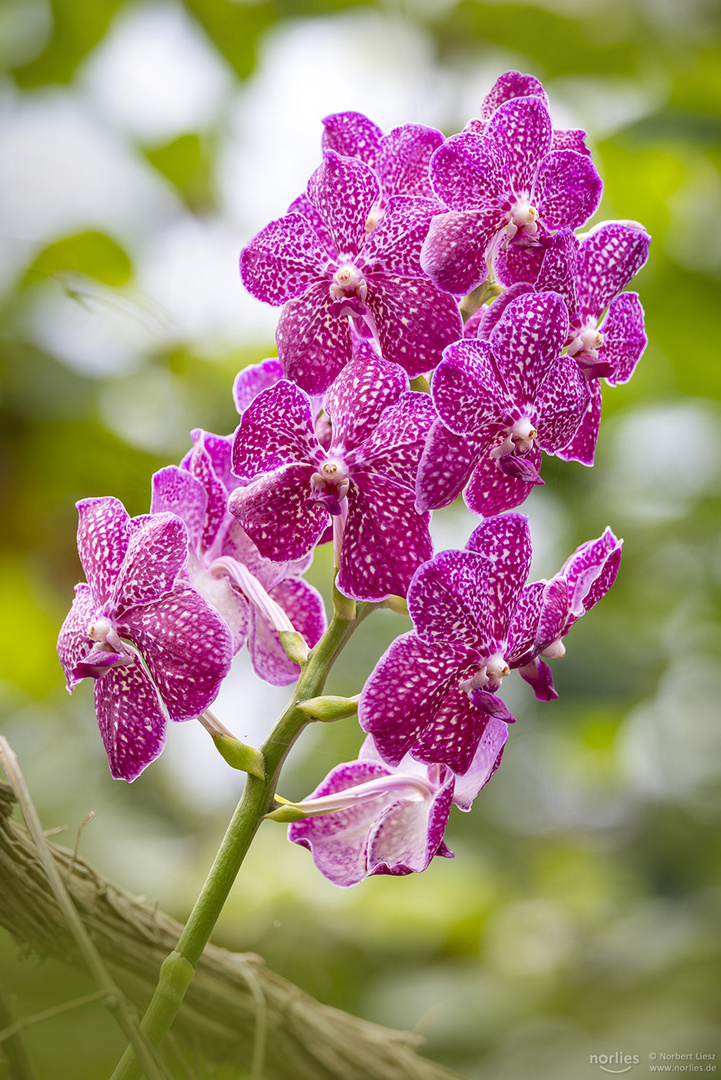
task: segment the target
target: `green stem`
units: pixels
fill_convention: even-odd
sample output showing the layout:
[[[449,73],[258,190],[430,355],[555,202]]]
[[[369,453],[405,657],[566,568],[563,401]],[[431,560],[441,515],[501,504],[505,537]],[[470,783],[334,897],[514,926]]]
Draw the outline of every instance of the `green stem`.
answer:
[[[301,674],[290,702],[261,748],[265,763],[265,781],[248,774],[243,794],[231,820],[208,876],[175,949],[162,964],[158,984],[141,1024],[141,1029],[153,1046],[158,1046],[174,1020],[193,975],[194,969],[208,941],[262,818],[272,809],[274,794],[281,768],[291,748],[310,718],[298,705],[321,694],[332,665],[359,624],[378,605],[360,602],[352,619],[336,614],[323,637],[313,651]],[[111,1080],[138,1080],[142,1073],[132,1048],[128,1048],[112,1075]]]

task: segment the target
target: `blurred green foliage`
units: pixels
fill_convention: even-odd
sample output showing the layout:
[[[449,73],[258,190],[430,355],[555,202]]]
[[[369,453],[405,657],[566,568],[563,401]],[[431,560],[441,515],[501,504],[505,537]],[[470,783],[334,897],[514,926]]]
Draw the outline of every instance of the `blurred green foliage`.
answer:
[[[447,839],[457,855],[410,879],[373,879],[346,893],[320,880],[306,852],[286,844],[283,827],[267,828],[252,850],[217,934],[224,945],[260,952],[270,965],[325,1001],[389,1024],[423,1029],[432,1055],[477,1080],[573,1080],[587,1074],[592,1053],[720,1052],[719,898],[721,790],[718,724],[721,558],[718,532],[721,467],[721,373],[713,328],[721,273],[721,189],[719,8],[699,0],[688,6],[607,0],[573,6],[473,2],[408,4],[189,0],[183,7],[201,36],[234,71],[233,95],[253,75],[263,45],[286,19],[343,19],[355,10],[410,21],[443,71],[516,66],[539,75],[562,100],[584,93],[602,119],[620,93],[642,98],[642,109],[606,127],[592,149],[607,187],[599,216],[643,221],[653,236],[651,260],[635,282],[646,310],[649,348],[630,385],[606,392],[597,464],[592,471],[550,459],[543,467],[547,486],[529,501],[533,529],[550,536],[538,574],[550,575],[574,546],[611,524],[626,544],[618,585],[590,617],[573,630],[567,660],[554,666],[559,702],[539,704],[519,685],[508,692],[517,717],[502,769],[468,815],[454,813]],[[58,234],[28,237],[28,258],[4,275],[0,305],[0,597],[0,697],[4,722],[48,827],[68,822],[67,845],[90,808],[99,815],[83,836],[82,850],[100,869],[184,917],[206,872],[237,792],[202,798],[200,782],[163,759],[129,788],[109,779],[86,686],[67,700],[53,644],[80,572],[74,547],[77,498],[114,493],[134,515],[147,511],[151,472],[186,452],[189,424],[228,433],[237,422],[229,391],[236,370],[273,352],[272,344],[202,347],[177,333],[137,350],[132,366],[87,371],[34,331],[40,305],[61,303],[79,314],[110,308],[130,323],[151,320],[138,270],[146,240],[90,219]],[[48,34],[6,76],[15,105],[35,104],[62,83],[75,93],[83,63],[130,5],[119,0],[52,0]],[[128,141],[132,153],[199,223],[220,210],[216,182],[227,132],[216,128]],[[27,1031],[27,1044],[43,1079],[91,1080],[108,1075],[120,1046],[113,1026],[93,1005]],[[23,1017],[93,989],[81,975],[22,956],[4,934],[0,939],[0,979]],[[290,764],[282,794],[303,797],[336,762],[355,755],[361,736],[351,720],[309,731]],[[381,651],[408,623],[386,611],[364,626],[330,682],[329,691],[356,694]],[[139,403],[164,421],[162,440],[150,441],[127,421]],[[309,576],[327,592],[329,552],[320,551]],[[466,122],[450,101],[447,128]],[[460,510],[447,531],[468,531]],[[366,109],[361,85],[354,107]]]

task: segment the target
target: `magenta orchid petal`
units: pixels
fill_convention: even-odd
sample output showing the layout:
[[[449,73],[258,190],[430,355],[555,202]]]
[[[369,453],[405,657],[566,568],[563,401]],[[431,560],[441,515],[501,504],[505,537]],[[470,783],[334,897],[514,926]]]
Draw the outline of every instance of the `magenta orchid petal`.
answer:
[[[467,551],[479,553],[491,564],[493,571],[489,578],[490,598],[488,619],[488,630],[498,642],[507,639],[512,612],[516,607],[530,569],[532,554],[531,540],[527,517],[519,513],[508,513],[483,521],[472,533],[466,545]]]
[[[487,429],[508,403],[505,388],[500,381],[493,350],[486,341],[461,340],[447,348],[434,374],[432,390],[432,397],[441,420],[448,429],[455,434]],[[491,427],[489,437],[494,433]]]
[[[233,443],[233,471],[237,476],[251,478],[262,472],[273,470],[309,457],[317,449],[310,399],[298,386],[286,380],[282,380],[258,396],[244,413]]]
[[[121,568],[130,533],[130,518],[120,501],[111,497],[86,499],[76,504],[79,516],[77,543],[80,561],[95,598],[101,601],[106,600]]]
[[[376,168],[381,179],[384,191],[389,196],[400,194],[431,198],[433,194],[429,173],[430,160],[434,152],[445,141],[441,131],[418,124],[407,124],[393,129],[380,140]]]
[[[131,529],[124,561],[118,573],[109,598],[117,611],[153,602],[169,592],[186,561],[188,553],[188,533],[184,523],[176,514],[162,513],[146,517],[141,528]]]
[[[327,513],[319,503],[311,502],[311,481],[314,471],[313,465],[302,462],[286,464],[271,472],[263,474],[245,487],[237,488],[229,498],[229,510],[252,539],[264,557],[281,561],[288,559],[300,559],[314,547],[325,530],[328,520]]]
[[[465,503],[472,512],[485,517],[496,515],[512,509],[522,504],[539,481],[520,479],[501,471],[496,459],[485,453],[474,467],[464,494]],[[537,473],[540,468],[542,460],[542,450],[538,447],[532,447],[524,457]]]
[[[535,657],[528,665],[519,668],[519,674],[533,688],[535,695],[539,700],[548,701],[558,699],[558,694],[554,688],[552,672],[548,664],[539,657]]]
[[[314,173],[308,183],[308,197],[320,216],[333,239],[339,256],[353,256],[359,251],[365,237],[366,223],[371,208],[379,196],[379,188],[376,176],[368,166],[359,160],[343,156],[330,149],[325,152],[324,161]]]
[[[643,227],[637,222],[608,222],[593,230],[579,245],[577,272],[579,280],[579,300],[584,313],[599,316],[617,294],[621,292],[647,261],[651,238]]]
[[[564,564],[559,573],[568,583],[570,603],[570,621],[574,622],[598,602],[612,586],[615,580],[620,562],[623,541],[617,539],[608,526],[602,536],[595,540],[580,545]]]
[[[232,455],[232,443],[211,435],[206,436],[216,450],[216,462],[205,445],[206,433],[196,431],[193,448],[184,461],[185,468],[202,486],[207,498],[206,513],[200,543],[201,549],[210,549],[226,518],[228,489],[221,476],[225,472],[229,478]],[[223,451],[221,474],[216,470],[217,454],[220,445]]]
[[[567,356],[560,356],[553,366],[538,391],[536,402],[539,418],[537,424],[538,444],[545,452],[552,453],[567,446],[580,426],[591,400],[591,395],[588,383],[579,370],[577,364]]]
[[[508,629],[508,650],[506,655],[511,667],[516,668],[530,661],[537,650],[538,628],[542,610],[546,582],[540,581],[526,584],[522,589]],[[566,591],[566,609],[567,607],[567,589]]]
[[[625,292],[612,300],[601,326],[604,340],[602,356],[612,365],[613,373],[606,376],[606,381],[613,386],[626,383],[631,378],[648,342],[644,324],[644,312],[637,293]]]
[[[435,409],[428,394],[405,390],[393,404],[386,408],[375,427],[362,444],[349,451],[346,457],[348,464],[364,470],[372,470],[390,480],[407,487],[413,487],[425,444],[425,438],[436,418]]]
[[[477,314],[466,322],[466,331],[471,324],[472,319],[476,319],[474,331],[471,336],[483,341],[487,341],[509,304],[518,297],[534,291],[534,287],[530,282],[518,281],[508,287],[489,305],[481,308]]]
[[[182,517],[186,525],[189,544],[193,550],[199,550],[201,543],[208,502],[208,496],[201,483],[186,469],[175,466],[167,466],[152,476],[151,515],[166,512],[172,513]]]
[[[383,136],[382,130],[364,115],[354,111],[330,114],[322,120],[324,127],[322,138],[322,150],[332,150],[343,156],[357,158],[375,169],[379,145]]]
[[[366,760],[345,763],[334,768],[309,799],[298,805],[312,809],[314,802],[337,802],[342,808],[295,823],[289,827],[289,840],[309,848],[320,871],[337,886],[348,887],[373,874],[401,875],[424,870],[436,854],[449,855],[443,837],[450,810],[454,779],[450,771],[436,766],[426,769],[407,758],[395,771],[381,762]],[[348,803],[343,806],[344,792]]]
[[[432,219],[421,253],[421,267],[438,288],[456,295],[466,295],[486,280],[488,269],[486,251],[493,237],[505,222],[503,212],[494,206],[489,209],[467,209],[440,214]]]
[[[413,198],[406,196],[395,196],[390,199],[382,219],[369,235],[363,249],[363,256],[367,266],[366,273],[373,276],[374,272],[389,273],[417,278],[423,275],[420,259],[420,253],[432,219],[444,210],[437,200],[429,198]]]
[[[586,144],[586,140],[587,134],[585,130],[579,129],[554,129],[552,141],[552,151],[570,150],[585,156],[591,156],[591,153]]]
[[[519,282],[532,283],[536,281],[541,268],[545,253],[544,242],[536,246],[523,247],[501,244],[496,250],[493,256],[493,274],[502,285],[510,287]]]
[[[448,550],[436,554],[434,558],[420,566],[414,576],[408,595],[408,608],[416,632],[424,641],[444,643],[480,641],[479,649],[486,652],[493,651],[496,640],[487,634],[491,598],[489,575],[492,569],[490,560],[483,554],[476,551],[462,551]]]
[[[322,393],[337,376],[352,354],[351,328],[348,319],[338,318],[332,314],[329,293],[329,282],[324,278],[313,284],[304,295],[284,305],[276,332],[279,355],[285,375],[310,394]]]
[[[501,104],[490,118],[484,134],[487,141],[505,147],[508,173],[513,189],[518,195],[530,193],[537,162],[550,151],[552,139],[552,125],[547,105],[543,98],[535,96],[515,97]]]
[[[462,319],[457,305],[453,297],[443,292],[424,277],[406,278],[387,273],[373,275],[373,288],[366,299],[375,321],[382,353],[386,360],[399,364],[413,378],[434,369],[444,347],[462,336]]]
[[[318,236],[307,218],[298,213],[292,213],[269,224],[242,250],[240,258],[240,270],[243,283],[250,293],[258,299],[276,306],[301,295],[324,272],[327,261],[327,254]]]
[[[325,407],[332,420],[333,446],[343,451],[349,450],[372,436],[384,410],[394,404],[408,388],[408,378],[404,369],[381,358],[368,343],[358,343],[353,358],[343,370],[343,377],[336,380],[326,392]]]
[[[274,385],[283,378],[283,369],[279,360],[275,358],[270,358],[244,368],[236,375],[233,386],[233,399],[238,413],[242,415],[258,394],[268,387]]]
[[[440,508],[452,502],[463,490],[480,455],[487,444],[479,445],[471,434],[455,435],[438,419],[432,425],[420,460],[416,490],[417,507],[421,511]]]
[[[450,210],[459,211],[495,207],[499,212],[499,218],[503,220],[502,205],[508,189],[507,161],[504,152],[499,150],[495,143],[471,131],[466,131],[451,137],[434,153],[431,163],[431,177],[435,193]]]
[[[462,776],[456,776],[452,801],[464,812],[470,810],[472,803],[482,788],[487,784],[500,764],[508,734],[507,724],[502,720],[490,717],[486,723],[476,751],[469,767]]]
[[[342,546],[340,567],[336,583],[341,592],[358,600],[379,601],[393,595],[405,596],[416,568],[432,555],[433,548],[429,530],[430,515],[416,511],[414,491],[380,475],[371,473],[357,473],[348,491],[348,514]]]
[[[555,450],[555,455],[567,461],[574,460],[588,466],[593,466],[597,441],[601,418],[602,398],[601,388],[599,380],[594,380],[589,385],[590,401],[574,436],[566,446]]]
[[[144,658],[149,672],[167,708],[169,719],[179,721],[196,717],[213,701],[228,670],[229,632],[225,621],[190,585],[178,584],[171,593],[150,604],[136,608],[125,614],[126,625],[119,626],[119,632],[132,640]]]
[[[435,733],[435,718],[450,687],[457,681],[459,670],[472,661],[471,651],[455,646],[442,648],[436,643],[426,643],[412,631],[397,638],[379,661],[361,693],[358,716],[362,729],[373,735],[374,742],[383,759],[391,765],[397,765],[410,750],[416,756],[416,747],[424,732],[430,728]],[[452,745],[450,753],[454,760],[461,758],[470,762],[473,752],[464,751],[465,737],[464,724],[449,724]],[[465,721],[469,709],[473,725],[481,714],[471,706],[466,694],[459,692],[459,699]],[[446,757],[447,748],[441,736],[437,745],[438,757],[432,760],[444,761],[453,767]],[[465,768],[455,768],[456,772],[464,772]]]
[[[67,689],[71,692],[82,676],[74,674],[81,659],[87,655],[89,647],[87,629],[92,624],[97,609],[97,605],[89,585],[81,583],[75,586],[75,596],[72,606],[61,627],[57,647],[59,656],[66,678]]]
[[[493,86],[481,104],[479,115],[481,120],[487,121],[499,106],[507,101],[518,97],[535,96],[540,97],[547,105],[547,97],[541,82],[534,76],[527,74],[523,74],[516,70],[509,70],[498,77]]]
[[[597,209],[602,195],[603,183],[590,157],[578,154],[570,149],[550,152],[539,165],[534,182],[532,197],[545,224],[552,230],[568,227],[574,229],[584,225]]]
[[[506,309],[489,340],[497,360],[498,369],[511,395],[519,404],[533,401],[538,387],[548,373],[566,343],[568,332],[568,315],[562,297],[554,293],[530,293],[516,298]]]
[[[549,240],[544,252],[543,262],[535,282],[536,291],[551,291],[561,295],[566,305],[572,326],[580,321],[579,303],[577,292],[577,261],[580,243],[570,229],[562,229]]]
[[[95,681],[95,709],[112,777],[132,782],[161,752],[165,743],[166,720],[157,691],[137,660],[133,665],[116,668]]]

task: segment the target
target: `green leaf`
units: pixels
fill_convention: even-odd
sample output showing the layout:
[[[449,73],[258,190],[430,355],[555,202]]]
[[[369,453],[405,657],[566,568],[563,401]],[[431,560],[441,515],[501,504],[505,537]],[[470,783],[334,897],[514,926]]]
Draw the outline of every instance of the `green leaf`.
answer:
[[[80,273],[112,287],[118,287],[127,283],[132,275],[132,265],[126,252],[110,237],[97,231],[91,230],[66,237],[50,245],[41,251],[25,275],[23,285],[33,284],[40,279],[68,272]]]

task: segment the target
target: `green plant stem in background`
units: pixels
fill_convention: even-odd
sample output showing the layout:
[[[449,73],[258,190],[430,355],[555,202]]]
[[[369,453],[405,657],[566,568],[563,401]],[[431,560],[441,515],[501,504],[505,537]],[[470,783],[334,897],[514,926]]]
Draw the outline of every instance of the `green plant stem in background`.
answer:
[[[217,855],[176,948],[163,962],[157,987],[140,1027],[152,1045],[157,1046],[171,1026],[193,976],[194,969],[207,943],[261,820],[272,808],[274,794],[281,768],[292,746],[311,718],[299,705],[321,694],[332,666],[356,628],[378,605],[360,602],[353,613],[346,608],[336,612],[325,634],[313,651],[301,674],[290,702],[261,748],[265,763],[265,781],[248,774],[243,794],[231,820]],[[128,1048],[112,1075],[111,1080],[136,1080],[143,1074],[132,1048]]]

